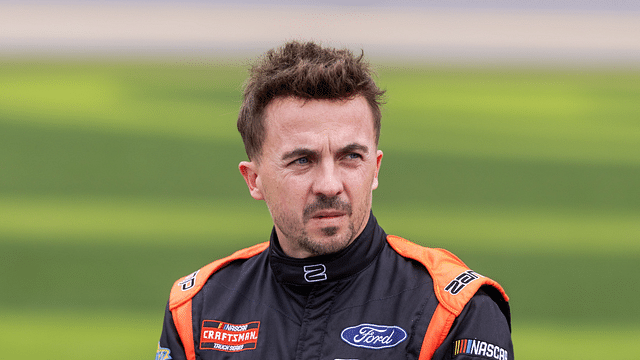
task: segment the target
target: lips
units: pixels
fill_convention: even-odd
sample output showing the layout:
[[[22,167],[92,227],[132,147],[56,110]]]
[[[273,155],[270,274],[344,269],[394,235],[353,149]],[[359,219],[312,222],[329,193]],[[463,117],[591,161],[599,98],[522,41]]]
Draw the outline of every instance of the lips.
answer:
[[[338,196],[330,197],[319,195],[314,202],[306,206],[303,211],[303,216],[304,222],[311,220],[327,220],[340,218],[340,217],[351,214],[351,207],[349,203],[340,199]]]
[[[332,210],[322,210],[314,213],[311,216],[312,219],[329,219],[339,217],[345,215],[346,213],[342,211]]]

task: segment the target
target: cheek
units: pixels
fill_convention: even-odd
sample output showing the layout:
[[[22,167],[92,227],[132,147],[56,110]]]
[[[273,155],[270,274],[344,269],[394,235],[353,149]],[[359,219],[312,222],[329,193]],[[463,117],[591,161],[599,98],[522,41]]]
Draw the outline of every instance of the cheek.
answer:
[[[292,204],[301,203],[305,203],[309,189],[308,182],[304,178],[300,178],[296,177],[282,183],[281,191],[283,198]]]
[[[371,191],[370,185],[376,182],[375,172],[371,171],[370,167],[364,167],[364,166],[356,171],[349,173],[345,175],[348,182],[352,186],[356,186],[359,190],[364,189],[363,191]]]
[[[268,203],[275,204],[282,208],[285,207],[282,211],[289,211],[297,205],[297,204],[302,203],[306,200],[306,196],[305,183],[302,179],[290,177],[284,177],[276,180],[272,179],[269,182],[269,186],[265,186],[266,198]]]
[[[371,203],[372,197],[372,192],[378,185],[377,179],[374,172],[363,168],[362,170],[351,174],[348,181],[351,189],[351,193],[354,197],[351,201],[367,206]]]

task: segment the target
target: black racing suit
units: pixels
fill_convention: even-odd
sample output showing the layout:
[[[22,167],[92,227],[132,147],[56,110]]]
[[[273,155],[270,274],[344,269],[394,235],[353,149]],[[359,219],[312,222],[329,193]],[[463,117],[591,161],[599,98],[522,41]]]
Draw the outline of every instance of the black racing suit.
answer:
[[[338,253],[303,259],[290,258],[283,253],[273,229],[268,247],[250,258],[234,260],[211,275],[191,300],[191,316],[195,357],[199,359],[384,359],[419,359],[425,335],[439,302],[434,291],[434,282],[426,268],[416,261],[399,255],[386,240],[387,236],[372,214],[366,228],[352,244]],[[441,344],[434,352],[433,359],[513,359],[508,303],[495,287],[482,285],[462,309]],[[168,304],[156,359],[186,360],[185,350]]]

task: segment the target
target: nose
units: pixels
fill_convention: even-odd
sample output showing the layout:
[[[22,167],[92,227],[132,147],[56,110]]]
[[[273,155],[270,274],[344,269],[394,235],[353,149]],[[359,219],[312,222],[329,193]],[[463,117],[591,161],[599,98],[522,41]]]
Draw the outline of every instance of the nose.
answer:
[[[340,194],[343,190],[343,184],[339,170],[335,163],[332,161],[323,161],[317,168],[313,189],[314,194],[319,195],[324,195],[328,197],[332,197]]]

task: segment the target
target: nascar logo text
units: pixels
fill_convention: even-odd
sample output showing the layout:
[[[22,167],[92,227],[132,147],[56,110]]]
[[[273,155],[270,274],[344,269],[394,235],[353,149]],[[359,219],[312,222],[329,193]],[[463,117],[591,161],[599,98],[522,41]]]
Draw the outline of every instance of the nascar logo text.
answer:
[[[482,356],[499,360],[508,360],[508,352],[502,348],[492,344],[482,341],[470,339],[463,339],[454,341],[454,349],[453,356],[464,354]]]
[[[204,320],[202,327],[200,341],[200,349],[225,351],[228,352],[235,352],[247,350],[251,350],[256,348],[258,339],[260,322],[258,321],[245,324],[232,324],[219,321],[208,320]]]

